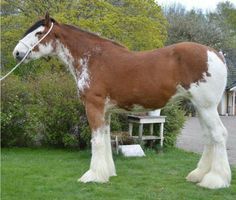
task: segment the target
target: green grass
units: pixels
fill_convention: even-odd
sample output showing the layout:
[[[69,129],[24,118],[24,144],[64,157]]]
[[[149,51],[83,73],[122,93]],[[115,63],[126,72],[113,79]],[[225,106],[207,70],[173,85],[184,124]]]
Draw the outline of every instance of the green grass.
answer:
[[[146,152],[147,156],[142,158],[125,158],[121,156],[114,156],[118,176],[111,178],[109,183],[103,184],[90,183],[86,184],[78,183],[77,180],[89,167],[90,154],[89,151],[73,151],[63,150],[41,149],[14,148],[10,149],[2,149],[2,176],[1,185],[2,189],[1,200],[74,200],[78,199],[85,200],[146,200],[152,199],[175,200],[201,200],[206,199],[223,200],[236,199],[236,168],[233,169],[233,178],[231,187],[226,189],[212,190],[201,188],[192,183],[186,182],[184,177],[195,167],[199,158],[199,155],[182,151],[177,149],[171,149],[167,150],[162,154],[157,154],[153,151]]]

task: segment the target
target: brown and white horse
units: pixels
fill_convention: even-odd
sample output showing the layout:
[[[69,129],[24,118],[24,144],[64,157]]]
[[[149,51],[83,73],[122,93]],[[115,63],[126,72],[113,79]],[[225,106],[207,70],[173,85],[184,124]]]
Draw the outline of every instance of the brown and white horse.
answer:
[[[221,188],[230,186],[231,177],[231,173],[226,150],[227,131],[220,119],[217,111],[217,107],[226,85],[227,73],[226,65],[222,56],[213,49],[200,44],[187,42],[181,43],[150,51],[134,52],[115,42],[70,25],[60,24],[46,14],[45,18],[37,22],[27,31],[22,40],[18,43],[13,52],[14,57],[19,60],[23,58],[29,48],[36,44],[48,31],[53,24],[53,27],[50,32],[30,53],[27,57],[25,62],[45,56],[56,56],[68,66],[77,84],[79,94],[84,103],[88,119],[92,132],[92,155],[90,169],[78,180],[82,182],[107,182],[110,176],[116,176],[116,172],[112,156],[110,140],[110,134],[108,122],[108,110],[115,107],[131,110],[137,105],[147,109],[155,109],[163,107],[170,100],[178,96],[182,96],[191,100],[199,114],[199,120],[201,124],[204,137],[205,146],[204,151],[196,169],[191,172],[187,177],[187,181],[197,182],[199,186],[210,188]]]

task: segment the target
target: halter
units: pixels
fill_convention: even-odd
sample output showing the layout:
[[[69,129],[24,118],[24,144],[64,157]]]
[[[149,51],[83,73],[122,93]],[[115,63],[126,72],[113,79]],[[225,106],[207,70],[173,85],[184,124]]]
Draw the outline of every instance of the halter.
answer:
[[[18,42],[20,42],[25,45],[28,49],[27,53],[25,55],[21,61],[10,71],[5,75],[2,77],[1,77],[0,81],[4,80],[7,76],[11,74],[19,65],[20,67],[20,63],[21,65],[25,59],[26,59],[29,54],[30,52],[31,54],[32,49],[40,43],[51,31],[54,25],[53,21],[48,31],[39,41],[34,44],[35,45],[30,46],[21,40]]]
[[[28,49],[28,50],[32,48],[33,47],[31,47],[27,44],[24,42],[22,41],[24,40],[19,40],[19,42],[26,46]]]

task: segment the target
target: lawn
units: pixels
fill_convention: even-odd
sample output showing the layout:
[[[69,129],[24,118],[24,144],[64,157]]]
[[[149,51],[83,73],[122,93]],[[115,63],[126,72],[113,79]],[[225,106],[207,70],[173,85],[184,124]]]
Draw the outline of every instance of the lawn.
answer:
[[[146,200],[150,199],[177,200],[198,200],[210,199],[219,200],[236,199],[236,168],[233,169],[233,179],[231,187],[226,189],[212,190],[201,188],[192,183],[186,182],[184,178],[190,170],[194,168],[199,158],[199,155],[182,151],[178,149],[169,149],[161,154],[157,154],[153,151],[146,152],[147,156],[142,158],[125,158],[121,156],[114,156],[118,176],[111,178],[109,183],[103,184],[90,183],[88,184],[78,183],[77,180],[89,167],[90,151],[75,151],[52,149],[39,149],[17,148],[11,149],[2,149],[2,157],[1,200],[74,200],[78,199],[85,200]]]

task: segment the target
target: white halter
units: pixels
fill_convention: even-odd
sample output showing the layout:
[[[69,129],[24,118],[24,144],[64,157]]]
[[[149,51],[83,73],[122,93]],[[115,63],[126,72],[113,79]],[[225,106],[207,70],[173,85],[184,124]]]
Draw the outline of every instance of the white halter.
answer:
[[[28,49],[27,53],[25,55],[21,61],[10,71],[5,75],[2,77],[1,77],[0,81],[4,80],[7,76],[11,74],[18,66],[20,66],[27,57],[34,47],[38,45],[51,31],[54,25],[53,21],[47,33],[35,44],[31,46],[28,45],[21,40],[18,42],[20,42],[25,45]]]

